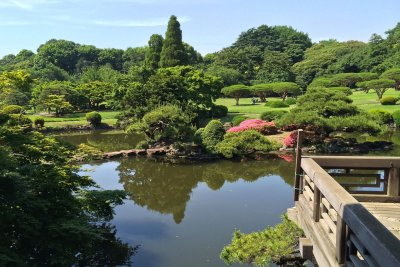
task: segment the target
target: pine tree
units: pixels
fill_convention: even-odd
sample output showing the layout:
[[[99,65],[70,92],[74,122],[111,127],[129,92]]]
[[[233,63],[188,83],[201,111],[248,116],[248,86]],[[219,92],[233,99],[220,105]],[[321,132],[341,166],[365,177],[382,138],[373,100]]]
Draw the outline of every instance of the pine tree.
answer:
[[[171,67],[175,66],[184,65],[187,63],[187,57],[182,40],[182,32],[180,28],[180,25],[178,21],[176,16],[172,15],[169,20],[166,34],[161,53],[160,60],[160,67]]]
[[[148,42],[149,49],[147,51],[145,57],[145,65],[150,68],[154,70],[158,68],[160,63],[160,56],[162,49],[164,40],[162,36],[158,34],[152,34]]]

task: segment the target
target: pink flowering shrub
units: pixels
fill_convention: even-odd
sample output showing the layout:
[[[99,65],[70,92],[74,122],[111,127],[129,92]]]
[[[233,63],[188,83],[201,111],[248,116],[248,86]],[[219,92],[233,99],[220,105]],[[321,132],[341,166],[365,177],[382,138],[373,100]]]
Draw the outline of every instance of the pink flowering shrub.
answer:
[[[293,148],[296,145],[297,141],[297,131],[292,131],[284,140],[284,142],[283,140],[285,146],[289,148]]]
[[[270,134],[274,134],[277,132],[277,128],[274,122],[268,122],[263,120],[257,119],[249,119],[242,122],[237,126],[231,128],[226,132],[242,132],[248,130],[255,130],[261,133],[266,135]]]

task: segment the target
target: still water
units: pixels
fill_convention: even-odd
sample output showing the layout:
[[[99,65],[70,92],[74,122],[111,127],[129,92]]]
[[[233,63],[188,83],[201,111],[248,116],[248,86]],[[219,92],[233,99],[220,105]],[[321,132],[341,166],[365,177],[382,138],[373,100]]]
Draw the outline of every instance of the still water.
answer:
[[[236,162],[223,160],[209,163],[171,164],[144,158],[130,158],[119,160],[86,164],[82,166],[82,174],[89,174],[104,189],[123,189],[130,195],[124,204],[116,208],[113,223],[117,229],[117,234],[120,239],[133,245],[140,245],[138,252],[132,259],[134,266],[143,267],[226,266],[219,256],[223,246],[229,243],[236,228],[246,233],[261,230],[268,226],[272,226],[280,222],[280,217],[289,207],[293,206],[292,189],[293,164],[278,158],[272,158],[259,161]],[[128,135],[123,132],[113,131],[94,131],[56,135],[58,139],[77,145],[85,143],[107,151],[131,148],[144,138],[137,135]]]
[[[82,174],[89,174],[104,189],[123,189],[130,195],[123,205],[117,207],[113,222],[116,226],[118,236],[124,241],[134,245],[140,245],[138,252],[133,258],[133,265],[141,267],[226,266],[219,258],[219,254],[224,245],[229,243],[235,229],[247,232],[262,230],[269,225],[273,226],[280,221],[280,217],[289,207],[293,206],[292,191],[294,164],[278,158],[273,158],[257,161],[234,162],[222,160],[208,163],[174,164],[163,163],[144,158],[129,158],[115,161],[99,162],[82,165]],[[61,140],[77,145],[81,143],[85,143],[107,151],[132,148],[144,137],[116,131],[94,131],[56,136]],[[400,133],[396,133],[380,139],[395,141],[395,150],[390,155],[400,155]],[[359,141],[375,141],[368,137],[358,136]]]

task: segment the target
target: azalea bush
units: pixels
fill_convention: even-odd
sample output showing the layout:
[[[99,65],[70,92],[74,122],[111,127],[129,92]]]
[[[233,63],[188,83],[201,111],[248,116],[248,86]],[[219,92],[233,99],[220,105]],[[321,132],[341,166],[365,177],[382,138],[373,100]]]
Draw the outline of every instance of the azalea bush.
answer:
[[[233,133],[234,132],[241,132],[249,130],[254,130],[261,133],[266,135],[270,134],[274,134],[277,133],[277,128],[274,122],[268,122],[263,120],[257,119],[249,119],[242,122],[237,126],[230,128],[227,132]]]
[[[284,144],[287,148],[291,148],[295,147],[297,143],[297,139],[298,131],[296,130],[297,131],[293,131],[283,140]]]

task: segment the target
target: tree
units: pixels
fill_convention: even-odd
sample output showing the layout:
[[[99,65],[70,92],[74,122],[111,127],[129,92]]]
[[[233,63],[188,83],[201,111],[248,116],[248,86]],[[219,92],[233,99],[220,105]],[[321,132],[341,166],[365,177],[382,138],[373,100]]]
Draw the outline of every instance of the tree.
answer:
[[[171,16],[168,23],[165,39],[163,43],[162,50],[160,56],[160,67],[172,67],[181,65],[185,65],[187,62],[187,57],[184,46],[182,40],[182,32],[180,28],[180,25],[178,21],[176,16]]]
[[[238,85],[233,85],[226,87],[222,88],[221,93],[225,95],[225,96],[229,96],[235,98],[236,102],[236,105],[239,105],[239,100],[242,96],[243,97],[247,96],[251,94],[251,91],[248,86],[241,84],[236,84]]]
[[[285,101],[286,97],[290,95],[292,96],[296,96],[300,94],[301,92],[300,88],[296,83],[288,82],[276,82],[278,83],[273,83],[271,84],[272,90],[282,98],[282,101]]]
[[[122,56],[123,62],[123,69],[125,72],[129,70],[132,66],[143,66],[145,63],[145,58],[147,53],[149,49],[148,47],[137,47],[133,48],[129,47],[124,52]]]
[[[34,81],[30,75],[27,71],[18,70],[16,71],[12,71],[8,72],[6,71],[0,74],[0,105],[11,105],[13,104],[23,106],[27,105],[31,97],[31,91]]]
[[[388,89],[393,88],[395,87],[396,83],[394,80],[386,79],[382,78],[380,79],[376,79],[368,81],[362,82],[357,83],[357,86],[361,88],[366,88],[364,89],[370,90],[371,89],[375,91],[377,95],[379,100],[381,99],[383,95]]]
[[[250,87],[251,92],[259,97],[260,97],[261,102],[266,102],[266,97],[273,95],[274,93],[273,89],[272,84],[257,84]]]
[[[77,85],[77,90],[83,95],[86,97],[87,101],[87,107],[90,108],[99,108],[99,105],[107,100],[111,94],[113,90],[113,88],[112,84],[106,82],[96,81],[92,81],[94,82],[85,83],[78,86]]]
[[[263,65],[258,73],[257,72],[256,78],[257,82],[265,83],[278,82],[289,82],[294,81],[294,75],[291,69],[292,63],[291,59],[286,53],[274,51],[266,51],[264,54],[264,61]]]
[[[161,35],[157,34],[152,34],[148,43],[148,49],[146,53],[145,60],[145,65],[150,68],[154,70],[158,69],[160,64],[160,59],[161,53],[163,46],[164,39]]]
[[[107,49],[102,49],[99,54],[98,60],[100,65],[109,65],[115,70],[121,71],[123,67],[123,59],[122,59],[124,52],[124,50],[120,49],[111,48]]]
[[[243,79],[243,76],[240,74],[238,70],[221,66],[213,65],[206,70],[206,73],[215,76],[222,78],[225,87],[226,86],[227,86],[240,83]]]
[[[395,88],[397,89],[395,90],[400,90],[400,68],[393,68],[388,70],[383,73],[382,74],[380,77],[386,79],[394,80],[396,83]]]
[[[187,59],[187,64],[190,65],[195,65],[200,63],[204,60],[203,59],[200,53],[197,51],[190,45],[184,42],[183,43]]]

